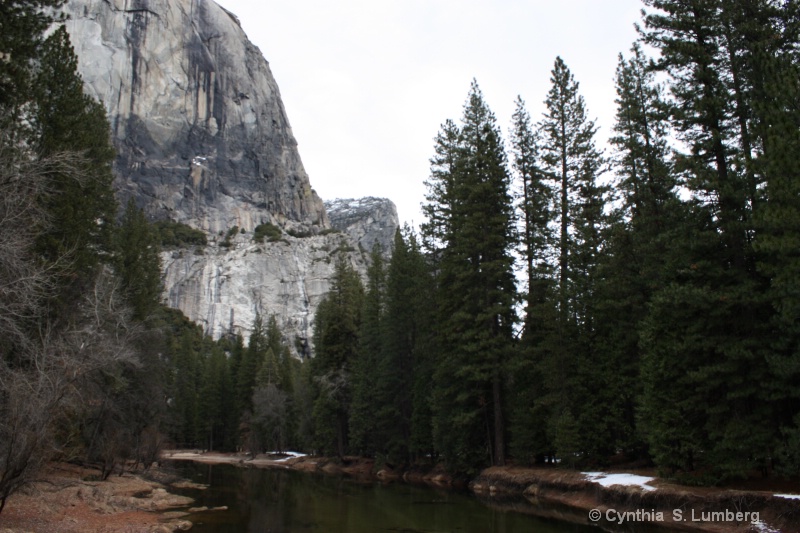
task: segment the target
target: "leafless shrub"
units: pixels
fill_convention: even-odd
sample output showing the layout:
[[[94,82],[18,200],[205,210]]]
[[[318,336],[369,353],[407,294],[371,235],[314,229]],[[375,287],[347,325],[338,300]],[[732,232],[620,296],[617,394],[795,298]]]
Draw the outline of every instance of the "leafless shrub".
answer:
[[[36,239],[48,226],[47,212],[42,207],[49,193],[47,189],[48,176],[54,172],[80,180],[81,155],[63,154],[44,159],[29,158],[20,149],[8,146],[0,131],[0,512],[9,495],[29,481],[43,463],[60,451],[56,446],[55,431],[68,434],[64,418],[90,406],[106,392],[102,390],[120,376],[120,367],[137,364],[137,355],[131,344],[139,332],[125,304],[117,281],[108,269],[101,271],[91,288],[69,317],[53,318],[47,312],[48,298],[62,267],[70,259],[46,263],[35,254]],[[122,440],[107,434],[102,445]],[[71,439],[57,439],[61,446]]]

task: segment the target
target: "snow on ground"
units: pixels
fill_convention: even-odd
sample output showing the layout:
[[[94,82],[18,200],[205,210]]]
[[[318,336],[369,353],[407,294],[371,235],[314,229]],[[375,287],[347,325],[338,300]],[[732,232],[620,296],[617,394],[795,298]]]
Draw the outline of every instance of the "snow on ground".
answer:
[[[622,473],[586,472],[581,472],[588,480],[599,484],[605,487],[609,487],[613,485],[638,486],[647,491],[655,490],[655,488],[647,484],[656,478],[632,474]]]
[[[759,521],[754,524],[755,529],[760,533],[780,533],[780,530],[771,527],[762,521]]]
[[[789,499],[796,499],[800,500],[800,494],[774,494],[775,497],[777,497]]]
[[[282,462],[295,457],[303,457],[307,455],[302,453],[289,451],[284,452],[270,452],[270,454],[282,455],[286,455],[287,457],[280,459],[275,459],[274,462]]]

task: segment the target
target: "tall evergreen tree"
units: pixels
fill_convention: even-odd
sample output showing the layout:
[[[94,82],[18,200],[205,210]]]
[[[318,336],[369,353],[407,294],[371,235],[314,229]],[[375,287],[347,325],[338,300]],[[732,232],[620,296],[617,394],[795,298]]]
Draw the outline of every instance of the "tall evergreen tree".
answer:
[[[115,235],[115,253],[114,258],[115,270],[120,279],[129,303],[137,320],[145,320],[158,308],[163,288],[161,280],[161,267],[158,240],[154,227],[148,222],[142,210],[137,208],[132,198],[126,207],[121,223]]]
[[[360,278],[344,257],[339,256],[329,292],[320,303],[315,319],[314,341],[316,354],[311,363],[311,376],[314,381],[315,393],[313,412],[316,447],[323,452],[343,456],[349,448],[348,420],[352,396],[352,366],[358,352],[364,291]]]
[[[555,185],[556,193],[556,210],[558,223],[557,250],[558,261],[557,274],[560,312],[565,321],[578,319],[581,311],[570,297],[574,292],[574,285],[578,284],[595,262],[600,243],[599,233],[602,213],[602,191],[597,182],[604,160],[595,145],[596,126],[587,116],[583,97],[578,93],[579,85],[562,59],[558,56],[551,74],[551,88],[545,101],[546,111],[543,119],[539,124],[543,169]]]
[[[438,190],[429,185],[428,212],[441,214],[442,223],[426,226],[427,237],[440,241],[442,245],[439,267],[439,306],[442,347],[436,366],[434,412],[435,437],[446,460],[457,469],[470,469],[484,463],[504,464],[506,449],[504,393],[504,375],[511,350],[515,317],[514,306],[516,296],[511,249],[514,241],[513,208],[505,152],[494,116],[485,103],[477,84],[473,80],[456,142],[437,143],[437,157],[433,160],[431,181],[442,186]],[[447,123],[438,139],[453,138],[452,123]],[[439,164],[440,160],[447,161],[450,169]],[[489,450],[488,458],[482,450]]]
[[[616,153],[614,160],[618,181],[619,207],[608,233],[605,252],[599,269],[597,323],[600,352],[593,369],[602,378],[603,388],[597,391],[596,405],[602,407],[604,424],[600,435],[612,449],[639,455],[643,453],[640,433],[636,429],[636,411],[641,395],[640,362],[640,329],[653,293],[660,288],[665,272],[665,252],[670,246],[670,242],[682,238],[680,217],[683,210],[676,193],[676,181],[671,170],[669,154],[666,141],[669,129],[660,87],[656,85],[640,47],[636,43],[628,60],[620,55],[616,78],[617,100],[617,116],[611,141]]]
[[[174,401],[175,427],[173,434],[179,446],[188,447],[200,445],[202,431],[200,425],[199,393],[202,375],[202,362],[199,356],[200,348],[200,334],[189,327],[179,337],[173,337],[171,351],[174,358]]]
[[[540,168],[541,164],[539,150],[538,130],[534,130],[523,100],[518,96],[515,112],[513,116],[510,141],[512,158],[512,167],[518,184],[520,196],[518,203],[521,225],[522,246],[526,264],[527,286],[528,293],[527,298],[529,307],[540,304],[544,300],[546,289],[552,275],[548,257],[552,243],[552,236],[550,227],[552,203],[552,190],[546,183],[548,177]]]
[[[552,306],[553,266],[550,261],[553,243],[551,224],[553,212],[553,191],[547,182],[549,177],[543,172],[539,145],[538,130],[534,129],[523,101],[518,97],[512,121],[510,141],[513,171],[518,185],[519,195],[517,210],[519,214],[522,253],[525,259],[527,287],[524,329],[512,363],[511,403],[510,416],[510,449],[515,458],[521,462],[541,461],[552,448],[546,436],[547,416],[540,400],[545,391],[541,365],[543,352],[541,342],[552,325],[552,317],[547,315]]]
[[[800,331],[796,319],[800,304],[798,297],[800,266],[796,252],[800,236],[797,223],[800,218],[799,189],[800,168],[796,154],[800,153],[800,133],[797,127],[800,119],[797,103],[800,98],[800,57],[797,53],[797,44],[800,40],[800,6],[795,2],[770,2],[765,0],[750,2],[725,2],[727,24],[738,38],[744,83],[752,96],[749,109],[752,114],[751,134],[753,145],[759,148],[753,165],[757,185],[763,183],[763,203],[755,214],[756,237],[753,245],[758,255],[758,271],[769,280],[768,299],[773,308],[772,329],[769,341],[771,350],[766,359],[771,374],[766,384],[770,391],[767,395],[776,415],[775,426],[780,429],[776,439],[775,467],[784,474],[797,475],[800,471],[800,399],[795,383],[800,379]]]
[[[198,393],[199,411],[199,421],[203,437],[204,448],[211,450],[232,449],[235,429],[233,386],[225,354],[221,346],[207,342],[206,359]]]
[[[55,9],[63,4],[65,0],[8,0],[0,4],[0,127],[10,135],[15,131],[25,134],[21,121],[24,105],[30,102],[35,75],[35,65],[41,56],[45,30],[60,18]]]
[[[556,319],[539,343],[538,349],[543,351],[542,372],[548,376],[548,393],[539,399],[540,404],[549,406],[551,438],[559,454],[565,457],[574,457],[577,452],[589,453],[596,443],[586,436],[592,431],[577,433],[576,424],[594,424],[598,421],[590,395],[598,383],[589,371],[596,362],[596,330],[594,322],[598,257],[601,251],[604,222],[604,188],[597,180],[604,169],[604,159],[595,144],[596,125],[587,116],[583,98],[579,93],[579,86],[560,56],[556,60],[551,76],[552,85],[545,101],[546,111],[538,127],[541,140],[542,167],[555,189],[555,211],[558,227],[555,250],[557,258],[555,286],[556,295],[555,304]]]
[[[367,455],[384,452],[388,443],[390,426],[399,422],[392,412],[392,398],[387,395],[388,389],[385,361],[386,356],[384,348],[385,326],[386,275],[383,254],[380,245],[376,245],[370,256],[370,264],[367,270],[367,281],[363,307],[358,352],[352,364],[352,405],[350,411],[350,432],[353,449]]]
[[[252,414],[252,398],[257,376],[267,350],[267,340],[266,329],[261,314],[257,313],[253,323],[247,346],[244,350],[237,372],[236,390],[238,410],[243,421],[247,412]]]
[[[386,426],[388,436],[386,446],[387,458],[395,462],[407,462],[433,456],[431,407],[433,356],[437,351],[434,346],[438,337],[438,330],[436,326],[435,287],[428,259],[423,254],[418,240],[412,229],[407,226],[396,232],[391,260],[387,268],[386,281],[386,312],[384,334],[384,356],[379,374],[384,378],[386,396],[390,401],[385,416],[393,422]]]
[[[109,126],[103,106],[83,93],[83,82],[77,71],[77,59],[65,28],[61,25],[44,42],[33,94],[36,102],[35,122],[37,139],[36,146],[41,156],[67,151],[81,152],[85,156],[81,166],[79,179],[71,173],[54,173],[51,178],[52,199],[47,206],[52,218],[52,223],[40,238],[39,250],[48,261],[53,262],[69,258],[73,273],[67,278],[73,287],[64,289],[76,293],[93,278],[95,268],[100,261],[107,260],[112,250],[112,238],[117,206],[112,187],[113,176],[111,166],[115,155],[111,143]]]
[[[421,226],[421,234],[426,248],[430,253],[435,263],[439,261],[442,248],[446,246],[450,235],[453,231],[452,222],[454,204],[452,179],[455,175],[460,148],[460,132],[458,127],[452,120],[448,119],[442,125],[440,130],[435,139],[434,155],[431,159],[431,174],[425,183],[427,191],[422,208],[425,219]]]
[[[765,398],[763,384],[770,381],[766,362],[771,310],[764,298],[765,279],[755,270],[758,261],[752,242],[755,232],[754,215],[760,208],[752,158],[748,119],[751,110],[743,77],[748,72],[729,15],[730,2],[667,2],[647,0],[646,5],[657,10],[645,16],[644,41],[658,49],[661,55],[655,66],[669,75],[669,86],[674,98],[670,111],[679,137],[690,149],[678,157],[676,164],[692,197],[690,222],[686,230],[686,246],[680,246],[675,261],[679,266],[654,298],[643,330],[645,395],[643,401],[648,439],[656,461],[667,470],[686,470],[711,465],[717,477],[739,476],[753,467],[765,465],[774,436],[772,406]],[[665,389],[663,384],[678,374],[680,378],[672,389]],[[656,412],[661,406],[671,401],[672,409]]]

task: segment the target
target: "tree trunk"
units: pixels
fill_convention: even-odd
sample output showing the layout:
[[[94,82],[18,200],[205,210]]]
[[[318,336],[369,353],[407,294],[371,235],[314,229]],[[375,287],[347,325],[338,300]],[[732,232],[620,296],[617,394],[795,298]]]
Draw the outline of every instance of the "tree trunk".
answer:
[[[505,451],[504,424],[502,408],[502,385],[499,373],[496,372],[493,378],[493,385],[494,423],[494,464],[497,466],[505,466]]]

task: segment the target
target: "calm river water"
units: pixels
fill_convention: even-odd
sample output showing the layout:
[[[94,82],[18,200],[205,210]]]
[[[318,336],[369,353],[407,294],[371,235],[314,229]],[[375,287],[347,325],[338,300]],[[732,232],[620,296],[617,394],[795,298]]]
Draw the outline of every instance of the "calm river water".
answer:
[[[196,506],[218,507],[227,506],[229,510],[194,514],[188,518],[195,524],[191,531],[197,533],[362,533],[368,532],[443,533],[582,532],[598,532],[598,529],[525,514],[533,508],[522,500],[485,504],[471,494],[396,483],[389,484],[361,483],[345,478],[271,469],[243,469],[228,465],[209,465],[178,461],[171,465],[192,481],[211,485],[206,491],[187,490],[183,492],[197,499]]]

